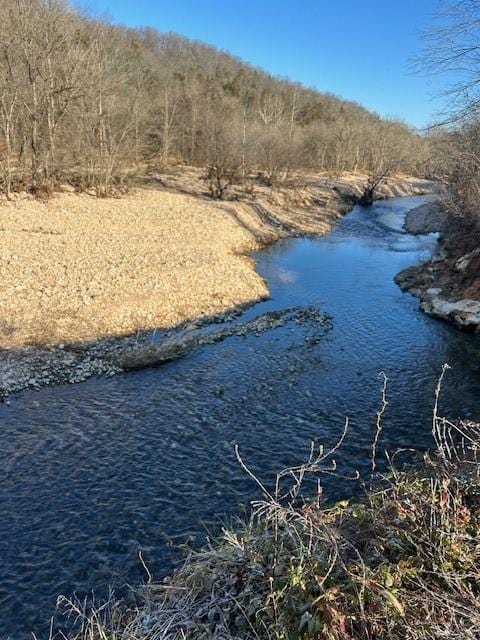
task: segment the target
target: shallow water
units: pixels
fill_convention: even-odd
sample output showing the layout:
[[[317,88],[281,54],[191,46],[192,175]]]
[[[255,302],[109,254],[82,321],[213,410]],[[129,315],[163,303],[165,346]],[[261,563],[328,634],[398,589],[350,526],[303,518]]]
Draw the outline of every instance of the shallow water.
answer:
[[[98,379],[68,387],[48,388],[15,396],[10,406],[0,405],[0,426],[3,444],[0,451],[0,638],[25,639],[33,628],[41,639],[48,635],[48,622],[58,594],[104,594],[108,584],[137,583],[145,577],[138,556],[139,549],[156,579],[168,572],[179,556],[171,544],[202,531],[202,522],[210,523],[235,512],[255,494],[256,487],[235,462],[234,445],[238,443],[245,462],[268,483],[280,468],[305,459],[311,439],[332,444],[342,431],[345,415],[350,416],[350,433],[340,458],[340,468],[346,475],[356,469],[368,474],[370,448],[380,396],[380,370],[389,376],[388,404],[379,450],[430,446],[430,423],[434,389],[443,362],[451,364],[443,388],[441,408],[448,416],[480,418],[480,339],[420,313],[417,300],[397,289],[392,277],[401,269],[427,258],[435,247],[436,237],[414,237],[402,232],[404,212],[426,200],[418,196],[377,203],[370,209],[357,208],[342,220],[327,238],[295,239],[277,243],[256,255],[258,271],[267,279],[272,296],[243,315],[247,319],[269,310],[298,305],[314,305],[333,316],[333,328],[317,342],[309,326],[288,326],[257,336],[233,337],[161,367],[107,379]],[[355,490],[348,482],[326,480],[326,494],[337,498]]]

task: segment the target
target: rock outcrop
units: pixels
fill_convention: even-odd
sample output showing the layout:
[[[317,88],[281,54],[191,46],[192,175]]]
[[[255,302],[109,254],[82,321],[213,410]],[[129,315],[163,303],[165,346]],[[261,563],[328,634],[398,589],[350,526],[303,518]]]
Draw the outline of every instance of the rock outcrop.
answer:
[[[448,215],[441,203],[437,201],[432,201],[421,205],[409,211],[406,216],[405,225],[405,229],[410,233],[415,235],[432,233],[437,232],[441,233],[446,230]]]
[[[395,277],[395,281],[402,290],[407,291],[421,300],[420,306],[423,311],[435,317],[452,323],[460,329],[480,333],[480,299],[475,299],[470,295],[474,288],[466,286],[466,282],[471,281],[471,272],[480,256],[480,247],[459,257],[451,255],[447,243],[443,241],[448,234],[448,214],[439,202],[432,202],[413,209],[407,214],[405,228],[409,233],[420,234],[439,232],[444,236],[434,257],[426,263],[405,269]]]
[[[441,298],[438,294],[424,299],[420,306],[426,312],[436,317],[452,322],[459,327],[469,330],[478,331],[480,327],[480,301],[466,299],[450,302]]]

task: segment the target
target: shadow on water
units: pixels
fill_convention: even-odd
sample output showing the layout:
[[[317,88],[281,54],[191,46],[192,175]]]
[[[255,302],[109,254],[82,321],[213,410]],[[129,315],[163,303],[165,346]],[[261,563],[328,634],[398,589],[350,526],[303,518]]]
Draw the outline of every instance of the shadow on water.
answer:
[[[109,585],[143,580],[139,549],[156,579],[168,572],[179,555],[170,544],[202,530],[201,523],[234,513],[253,496],[256,488],[235,462],[234,445],[238,443],[245,461],[267,482],[282,467],[305,459],[311,439],[331,444],[341,432],[346,414],[350,417],[350,433],[340,458],[340,471],[367,470],[376,409],[380,401],[380,370],[391,379],[380,449],[430,445],[430,420],[434,388],[443,362],[452,366],[444,385],[441,409],[450,416],[480,417],[480,338],[462,333],[419,312],[417,301],[394,286],[393,277],[400,269],[428,258],[436,242],[434,237],[413,237],[402,232],[403,214],[425,198],[406,198],[377,203],[369,210],[357,208],[342,220],[329,236],[318,239],[296,239],[278,243],[257,254],[258,270],[268,281],[272,298],[245,312],[245,318],[288,306],[315,305],[335,318],[333,329],[319,341],[312,341],[305,327],[289,325],[258,336],[233,337],[157,369],[18,395],[9,406],[0,405],[0,426],[3,438],[0,458],[0,637],[26,638],[32,628],[43,638],[58,593],[86,595],[93,587],[100,596]],[[336,481],[326,492],[337,497],[353,489]]]

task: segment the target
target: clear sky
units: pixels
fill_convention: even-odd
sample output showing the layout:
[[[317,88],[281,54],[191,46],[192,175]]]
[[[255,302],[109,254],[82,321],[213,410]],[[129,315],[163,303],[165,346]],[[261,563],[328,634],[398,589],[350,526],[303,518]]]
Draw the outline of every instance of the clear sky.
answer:
[[[132,26],[150,26],[162,31],[172,31],[214,45],[274,74],[288,77],[323,91],[328,91],[360,103],[384,116],[400,117],[414,126],[423,127],[433,120],[441,105],[434,97],[439,91],[438,82],[412,73],[410,59],[422,48],[421,32],[432,23],[432,17],[438,7],[438,0],[87,0],[91,10],[116,22]]]

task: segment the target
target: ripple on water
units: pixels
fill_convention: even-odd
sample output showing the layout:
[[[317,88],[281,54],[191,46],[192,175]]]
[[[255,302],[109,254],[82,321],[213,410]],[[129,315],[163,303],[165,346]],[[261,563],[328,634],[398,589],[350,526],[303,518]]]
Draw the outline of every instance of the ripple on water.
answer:
[[[235,462],[234,445],[238,443],[245,460],[267,483],[276,471],[305,457],[311,439],[332,443],[342,430],[345,415],[350,415],[350,434],[339,461],[342,472],[367,468],[375,413],[379,405],[379,371],[384,370],[391,380],[380,449],[407,446],[425,447],[430,444],[429,425],[433,391],[443,361],[453,366],[445,382],[441,408],[451,416],[480,417],[480,338],[464,334],[419,312],[418,302],[394,286],[393,276],[403,268],[428,257],[436,238],[411,237],[400,229],[405,210],[424,201],[421,197],[380,202],[367,210],[357,208],[326,238],[289,240],[272,246],[256,255],[259,272],[267,278],[273,297],[245,313],[246,318],[284,307],[315,304],[334,317],[334,328],[320,341],[313,340],[309,327],[288,326],[257,336],[234,337],[162,367],[108,379],[92,380],[70,387],[49,388],[15,397],[10,406],[0,406],[3,445],[0,451],[0,637],[27,638],[32,629],[45,636],[57,593],[85,595],[93,588],[101,595],[110,583],[139,582],[144,576],[138,557],[139,549],[157,579],[170,570],[179,555],[171,544],[202,531],[202,522],[210,523],[234,512],[254,495],[256,488]],[[329,489],[331,494],[350,493],[354,488],[336,481]]]

